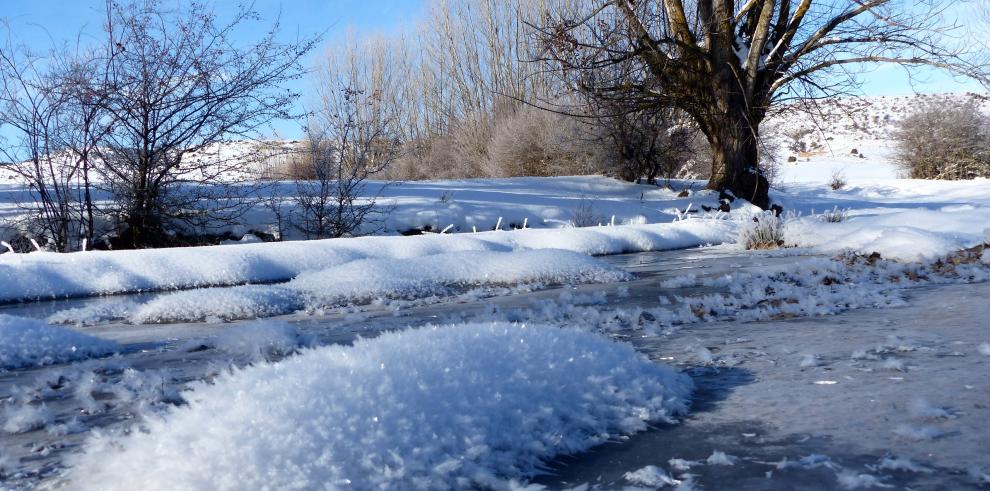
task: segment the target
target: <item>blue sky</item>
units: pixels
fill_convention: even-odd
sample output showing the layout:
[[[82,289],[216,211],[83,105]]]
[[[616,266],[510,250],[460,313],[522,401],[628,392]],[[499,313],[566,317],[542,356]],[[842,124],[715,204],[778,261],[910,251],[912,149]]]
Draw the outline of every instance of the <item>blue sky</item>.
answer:
[[[286,41],[322,33],[325,43],[333,43],[349,33],[357,35],[382,33],[410,27],[422,13],[421,0],[253,0],[208,0],[221,19],[242,4],[253,3],[254,10],[260,13],[263,21],[251,24],[260,30],[267,29],[276,18],[281,19],[281,35]],[[1,0],[0,17],[6,21],[14,40],[36,50],[44,51],[53,45],[74,44],[78,38],[84,43],[101,36],[105,13],[103,0]],[[280,137],[298,138],[302,133],[299,122],[275,122],[274,128]],[[300,80],[293,88],[305,93],[311,87],[309,80]],[[323,48],[313,53],[307,63],[314,61]],[[170,3],[181,4],[183,0],[165,0],[165,6]],[[247,36],[258,31],[249,30],[238,34]]]
[[[326,43],[333,43],[350,31],[358,35],[390,32],[410,27],[422,14],[424,0],[253,0],[254,7],[265,18],[273,20],[281,15],[282,33],[286,40],[322,32]],[[53,44],[72,43],[79,35],[84,40],[98,36],[102,32],[103,0],[1,0],[3,5],[0,15],[8,24],[15,40],[22,42],[35,49],[43,50]],[[862,77],[864,82],[863,91],[868,95],[905,95],[916,91],[929,93],[967,91],[983,91],[977,84],[932,71],[923,73],[918,82],[912,85],[902,69],[887,66],[875,69]],[[298,137],[301,132],[298,123],[284,122],[276,124],[277,133],[285,137]],[[219,16],[234,9],[241,2],[234,0],[211,0]],[[300,81],[296,88],[305,92],[309,87],[309,81]]]

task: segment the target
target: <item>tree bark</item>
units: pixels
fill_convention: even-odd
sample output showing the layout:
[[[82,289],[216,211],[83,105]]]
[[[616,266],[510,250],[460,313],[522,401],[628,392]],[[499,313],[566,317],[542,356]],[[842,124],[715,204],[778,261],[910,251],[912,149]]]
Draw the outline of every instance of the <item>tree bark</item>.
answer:
[[[712,150],[712,175],[708,184],[709,189],[721,191],[729,191],[738,198],[742,198],[763,209],[769,209],[769,183],[759,169],[758,138],[758,123],[748,121],[742,116],[730,116],[725,119],[719,118],[704,125],[706,134]]]

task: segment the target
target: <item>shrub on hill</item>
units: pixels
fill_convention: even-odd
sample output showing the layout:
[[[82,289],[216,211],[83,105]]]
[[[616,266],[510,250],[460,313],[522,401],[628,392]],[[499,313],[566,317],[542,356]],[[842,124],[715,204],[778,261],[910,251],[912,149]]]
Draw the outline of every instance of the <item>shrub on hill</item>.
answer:
[[[973,100],[956,104],[926,103],[903,119],[894,135],[897,150],[896,159],[908,177],[919,179],[970,179],[990,176],[990,116],[984,114]]]

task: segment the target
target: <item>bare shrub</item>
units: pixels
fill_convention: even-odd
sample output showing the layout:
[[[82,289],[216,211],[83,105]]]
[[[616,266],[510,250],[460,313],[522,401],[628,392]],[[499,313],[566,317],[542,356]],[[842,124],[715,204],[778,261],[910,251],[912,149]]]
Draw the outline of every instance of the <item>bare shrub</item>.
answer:
[[[595,164],[595,150],[582,125],[574,118],[529,106],[521,106],[497,120],[487,152],[490,172],[498,176],[541,176],[582,175],[596,172],[598,168]]]
[[[312,152],[306,151],[306,147],[310,145],[310,141],[304,141],[302,144],[303,151],[295,150],[285,160],[282,166],[277,171],[278,179],[296,180],[312,180],[317,178],[316,166],[314,165]]]
[[[830,176],[828,186],[833,190],[839,190],[843,188],[847,185],[847,180],[844,172],[837,169],[832,172]]]
[[[257,42],[240,48],[233,35],[260,17],[248,7],[237,7],[228,21],[219,20],[205,4],[193,3],[179,7],[160,0],[135,0],[129,3],[108,2],[107,43],[108,73],[107,96],[102,105],[110,124],[95,146],[104,165],[97,167],[113,198],[110,212],[120,217],[122,232],[119,244],[133,248],[175,244],[175,228],[180,232],[231,222],[249,209],[253,193],[245,186],[224,185],[246,170],[248,162],[244,155],[225,157],[218,152],[209,158],[193,159],[194,153],[208,153],[230,138],[258,138],[258,129],[273,120],[287,118],[297,94],[277,87],[302,75],[301,60],[315,44],[315,38],[284,44],[277,41],[277,25],[261,35]]]
[[[960,104],[947,104],[943,101],[926,104],[914,112],[909,114],[901,121],[895,134],[896,150],[896,160],[908,177],[919,179],[971,179],[981,177],[990,177],[990,119],[972,99]]]
[[[382,189],[369,193],[366,184],[367,179],[388,167],[397,157],[399,150],[394,118],[388,111],[388,106],[382,103],[380,92],[357,88],[363,81],[362,65],[352,65],[348,71],[334,73],[324,72],[320,109],[311,116],[307,129],[307,138],[299,157],[300,162],[310,167],[314,179],[297,181],[296,203],[300,217],[292,224],[309,238],[335,238],[373,232],[369,224],[380,224],[374,219],[388,212],[376,208],[376,201]]]
[[[595,209],[592,201],[586,197],[582,197],[575,208],[574,213],[574,217],[571,223],[574,227],[586,227],[598,225],[602,223],[604,219]]]
[[[747,222],[741,227],[738,242],[741,245],[747,250],[758,250],[775,249],[781,247],[785,244],[784,237],[784,219],[777,214],[771,211],[767,211],[753,217],[751,221]]]
[[[828,223],[837,223],[844,222],[848,217],[848,209],[839,209],[836,205],[832,210],[827,210],[820,215],[821,221]]]

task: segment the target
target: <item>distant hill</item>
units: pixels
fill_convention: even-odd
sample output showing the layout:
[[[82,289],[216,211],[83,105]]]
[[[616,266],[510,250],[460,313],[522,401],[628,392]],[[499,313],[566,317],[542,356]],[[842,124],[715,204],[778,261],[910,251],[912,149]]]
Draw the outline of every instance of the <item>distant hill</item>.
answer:
[[[823,100],[811,105],[790,105],[779,115],[768,119],[765,133],[777,139],[781,146],[781,157],[796,156],[803,158],[824,153],[848,153],[853,149],[887,147],[892,139],[897,128],[897,123],[907,115],[926,104],[961,105],[972,101],[990,115],[990,94],[967,93],[963,94],[923,94],[907,96],[847,98]]]

